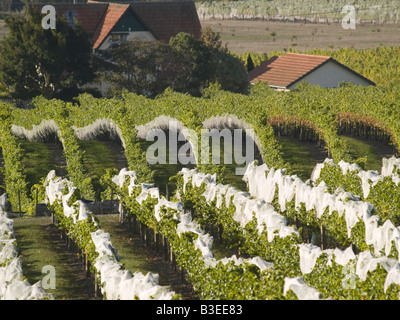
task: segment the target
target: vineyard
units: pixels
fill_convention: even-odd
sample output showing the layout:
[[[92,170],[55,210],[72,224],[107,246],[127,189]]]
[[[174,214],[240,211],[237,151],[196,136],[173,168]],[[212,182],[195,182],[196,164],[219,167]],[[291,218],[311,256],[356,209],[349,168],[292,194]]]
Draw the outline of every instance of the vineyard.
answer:
[[[279,0],[267,1],[263,0],[239,1],[204,1],[198,0],[196,4],[200,19],[257,19],[295,21],[326,22],[340,22],[343,17],[342,8],[347,5],[354,5],[357,9],[357,21],[361,21],[377,23],[399,22],[399,5],[393,1],[381,0],[352,1],[338,0],[332,0],[328,1],[320,0],[315,1],[307,0],[300,0],[295,2],[283,0]]]
[[[400,163],[397,159],[400,139],[399,92],[385,87],[362,87],[347,85],[332,89],[304,85],[292,92],[277,92],[262,84],[256,84],[248,95],[229,93],[214,85],[206,89],[200,98],[167,90],[153,100],[127,92],[118,98],[99,99],[87,94],[80,95],[74,103],[36,97],[33,109],[21,109],[2,103],[0,130],[3,161],[3,187],[6,194],[2,199],[0,263],[0,297],[7,299],[54,299],[39,283],[31,285],[25,278],[19,260],[18,239],[13,230],[13,220],[5,215],[11,211],[24,216],[35,216],[40,205],[45,204],[59,230],[77,249],[88,271],[95,276],[95,283],[104,299],[183,299],[181,294],[159,283],[159,274],[130,271],[121,263],[116,248],[95,213],[95,205],[111,194],[122,223],[140,228],[143,240],[155,243],[192,287],[197,298],[216,300],[313,299],[362,300],[399,299],[400,289],[400,204],[399,199]],[[234,175],[235,163],[227,165],[202,162],[201,135],[204,128],[222,130],[242,129],[247,141],[254,143],[256,160],[246,163],[245,174]],[[154,129],[161,129],[189,144],[192,162],[185,164],[149,164],[146,154],[150,143],[145,139]],[[316,164],[309,177],[302,180],[287,160],[280,140],[282,136],[310,142],[319,148],[327,159]],[[387,144],[392,156],[383,158],[379,170],[370,170],[366,157],[355,157],[348,144],[347,135]],[[99,140],[114,145],[112,153],[120,160],[110,161],[100,147],[92,151],[105,164],[102,170],[89,170],[90,153],[87,145],[100,145]],[[28,173],[29,166],[26,152],[32,144],[40,155],[33,160],[41,172]],[[45,155],[54,161],[44,162]]]

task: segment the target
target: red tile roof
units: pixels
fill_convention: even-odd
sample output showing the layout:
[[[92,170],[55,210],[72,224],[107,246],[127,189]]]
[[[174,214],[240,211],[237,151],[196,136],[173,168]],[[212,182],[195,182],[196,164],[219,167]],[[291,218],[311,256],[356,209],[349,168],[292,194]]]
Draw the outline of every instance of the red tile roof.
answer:
[[[112,29],[122,16],[129,8],[129,5],[110,3],[108,6],[106,13],[103,17],[99,24],[93,37],[95,40],[93,48],[97,49],[101,45]]]
[[[81,23],[83,27],[92,37],[94,50],[98,48],[122,16],[130,7],[132,10],[156,38],[162,41],[168,42],[171,37],[181,32],[187,32],[199,38],[201,34],[201,27],[194,2],[193,1],[177,2],[135,2],[131,4],[122,4],[98,2],[89,0],[87,4],[77,4],[63,5],[56,4],[56,10],[58,15],[64,15],[72,24],[74,17]]]
[[[181,32],[189,33],[199,38],[201,34],[201,25],[199,20],[194,2],[189,1],[187,2],[136,2],[131,5],[134,10],[143,20],[158,39],[169,43],[169,39]]]
[[[108,8],[108,4],[99,4],[101,3],[92,4],[87,4],[66,5],[58,4],[56,5],[56,9],[57,15],[66,17],[68,22],[73,22],[69,19],[76,18],[80,22],[82,26],[90,36],[93,36],[97,28],[99,23],[105,14]]]
[[[249,72],[249,78],[250,82],[262,81],[267,82],[271,85],[278,86],[287,87],[299,80],[309,73],[328,61],[333,60],[330,56],[322,56],[291,53],[287,53],[286,55],[277,57],[276,56],[262,63],[261,65]]]

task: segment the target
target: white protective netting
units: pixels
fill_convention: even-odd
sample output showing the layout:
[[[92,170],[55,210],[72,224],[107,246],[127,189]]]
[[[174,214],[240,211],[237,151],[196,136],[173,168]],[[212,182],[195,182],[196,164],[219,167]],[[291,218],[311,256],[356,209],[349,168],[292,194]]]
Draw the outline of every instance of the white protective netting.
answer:
[[[321,218],[327,209],[329,215],[336,211],[340,216],[344,216],[346,222],[347,232],[347,236],[350,237],[352,228],[359,222],[365,223],[365,242],[369,245],[373,245],[375,255],[379,255],[383,249],[388,256],[393,244],[400,254],[400,229],[395,227],[389,219],[381,226],[378,225],[378,216],[372,214],[373,206],[368,202],[362,201],[356,196],[350,193],[339,190],[332,194],[328,192],[328,188],[323,181],[318,185],[314,186],[309,182],[304,182],[296,176],[285,175],[283,170],[279,170],[269,169],[266,165],[258,166],[253,162],[247,168],[244,178],[248,185],[250,194],[255,197],[264,200],[268,203],[272,202],[277,187],[278,189],[278,199],[282,210],[285,210],[286,203],[295,199],[295,208],[300,208],[301,204],[304,204],[307,211],[315,210],[317,218]],[[349,166],[345,166],[342,162],[341,165],[345,170],[349,170]],[[322,166],[317,166],[316,171],[320,170]],[[314,179],[319,175],[315,172]]]
[[[5,201],[6,197],[4,194],[0,198],[1,199],[0,208],[0,300],[30,300],[53,299],[52,295],[45,292],[41,285],[41,280],[32,285],[24,278],[20,259],[18,256],[18,250],[15,244],[16,242],[13,226],[13,220],[8,218],[5,213]]]
[[[373,272],[380,264],[387,272],[384,288],[385,292],[391,283],[400,284],[400,264],[398,260],[386,257],[391,253],[392,245],[400,253],[400,228],[396,228],[390,220],[386,220],[382,226],[378,225],[378,216],[370,214],[373,208],[370,203],[362,201],[357,197],[349,193],[339,190],[333,194],[328,193],[326,184],[322,181],[318,186],[314,186],[309,182],[304,182],[296,176],[288,176],[281,170],[269,169],[265,164],[258,166],[252,162],[248,167],[244,178],[247,182],[250,194],[267,202],[272,202],[277,187],[279,193],[278,197],[280,206],[284,209],[287,202],[294,198],[296,207],[303,203],[307,210],[315,209],[315,214],[320,218],[327,208],[329,214],[336,210],[340,215],[344,215],[349,236],[351,230],[357,222],[362,221],[365,226],[365,242],[374,248],[374,253],[367,250],[355,255],[351,247],[345,250],[335,249],[322,250],[317,246],[310,244],[299,244],[300,266],[303,274],[311,273],[318,258],[322,253],[326,253],[330,261],[334,258],[336,263],[343,266],[355,265],[355,273],[360,281],[365,281],[368,272]],[[376,172],[360,173],[359,175],[364,184],[367,176],[371,179],[367,182],[373,184],[380,179]],[[318,164],[315,168],[311,179],[315,181],[319,178],[320,171],[325,164],[334,165],[333,161],[327,159],[323,164]],[[363,171],[356,165],[351,165],[341,162],[340,166],[344,173],[349,170]],[[362,190],[367,191],[366,184]]]
[[[112,245],[109,234],[98,228],[98,230],[90,234],[98,256],[95,260],[94,266],[97,272],[100,276],[101,286],[101,290],[104,296],[110,300],[131,300],[135,299],[146,300],[154,299],[169,300],[176,294],[167,287],[158,285],[158,275],[149,272],[145,276],[140,272],[133,273],[123,268],[121,264],[117,261],[115,254],[116,250]],[[72,218],[74,223],[78,223],[92,216],[92,221],[97,225],[86,204],[82,201],[78,200],[70,206],[68,202],[75,189],[70,181],[55,176],[55,171],[50,171],[45,181],[46,187],[46,195],[49,202],[52,205],[57,199],[62,203],[64,216]],[[63,194],[65,187],[68,192],[67,194]],[[127,171],[122,171],[122,177]]]
[[[161,208],[165,207],[173,209],[175,213],[174,216],[179,222],[176,231],[178,235],[180,235],[187,232],[197,234],[198,236],[195,242],[195,248],[200,251],[206,267],[214,267],[219,263],[226,264],[233,261],[235,265],[252,264],[257,266],[261,271],[273,268],[273,264],[264,260],[258,256],[256,257],[245,259],[239,258],[235,255],[228,258],[219,259],[215,259],[212,252],[213,237],[206,233],[204,231],[196,220],[194,220],[190,212],[185,212],[182,202],[174,202],[166,200],[164,197],[161,197],[157,188],[151,185],[141,184],[141,192],[135,200],[140,204],[150,196],[158,199],[158,203],[155,206],[155,216],[158,222],[162,219],[162,212]],[[134,172],[122,169],[118,175],[113,178],[113,182],[122,187],[124,184],[126,178],[130,179],[127,184],[130,186],[137,185],[136,176]],[[214,179],[206,175],[202,175],[197,178],[195,184],[196,182],[199,186],[204,179]]]

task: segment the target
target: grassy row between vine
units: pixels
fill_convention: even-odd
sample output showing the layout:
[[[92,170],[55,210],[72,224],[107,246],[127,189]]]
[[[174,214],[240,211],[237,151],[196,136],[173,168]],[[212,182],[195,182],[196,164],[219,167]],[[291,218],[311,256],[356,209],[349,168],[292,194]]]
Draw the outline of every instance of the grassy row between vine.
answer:
[[[57,227],[62,230],[66,231],[69,238],[73,240],[82,251],[90,265],[90,269],[96,276],[96,281],[100,286],[104,299],[117,300],[156,299],[167,300],[179,298],[170,288],[158,285],[158,276],[151,273],[144,275],[140,272],[131,273],[129,270],[124,269],[123,265],[119,262],[117,251],[112,245],[109,234],[103,231],[94,215],[90,212],[85,204],[81,199],[81,194],[71,181],[57,177],[53,171],[48,174],[42,187],[45,191],[48,207],[54,215]]]
[[[7,218],[5,213],[1,212],[0,215],[0,300],[14,300],[18,299],[25,300],[45,300],[54,299],[53,295],[44,290],[40,281],[37,282],[31,285],[23,274],[21,258],[18,249],[18,243],[15,236],[14,225],[14,220]]]
[[[55,300],[81,300],[94,299],[93,294],[93,279],[86,274],[82,267],[82,262],[77,259],[77,254],[67,249],[65,238],[60,238],[61,232],[52,223],[52,219],[49,215],[44,217],[17,217],[13,218],[19,256],[22,257],[22,268],[24,276],[32,283],[42,280],[42,284],[48,282],[41,271],[45,265],[54,267],[55,273],[55,277],[53,282],[54,286],[50,286],[46,287],[46,292],[51,293]]]

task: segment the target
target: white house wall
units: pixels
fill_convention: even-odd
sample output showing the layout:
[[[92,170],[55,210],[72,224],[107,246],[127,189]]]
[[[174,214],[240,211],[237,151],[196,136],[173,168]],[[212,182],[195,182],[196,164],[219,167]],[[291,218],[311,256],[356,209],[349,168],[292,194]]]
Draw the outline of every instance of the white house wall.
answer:
[[[133,32],[129,32],[127,36],[127,40],[130,41],[134,40],[145,41],[152,41],[156,40],[156,39],[153,34],[149,31],[137,31]],[[101,50],[107,50],[110,46],[112,42],[112,33],[106,37],[106,38],[98,49]]]
[[[358,76],[333,62],[328,62],[308,75],[297,83],[290,87],[290,89],[294,89],[299,82],[305,81],[313,85],[318,85],[322,87],[338,87],[339,82],[352,82],[356,85],[368,86],[371,84],[366,81]]]
[[[145,41],[153,41],[157,40],[151,32],[147,31],[140,31],[136,32],[130,32],[127,38],[128,41],[136,40]]]

